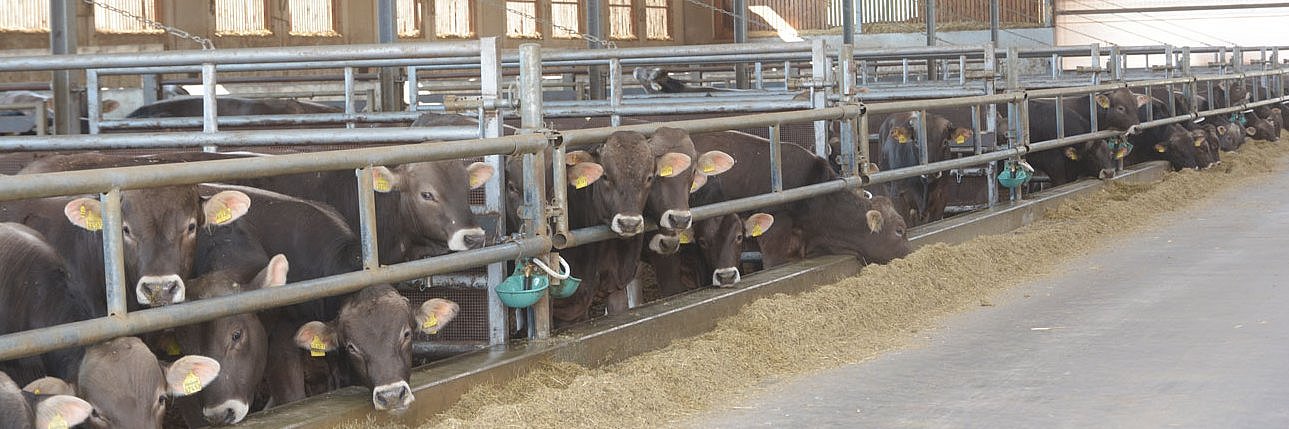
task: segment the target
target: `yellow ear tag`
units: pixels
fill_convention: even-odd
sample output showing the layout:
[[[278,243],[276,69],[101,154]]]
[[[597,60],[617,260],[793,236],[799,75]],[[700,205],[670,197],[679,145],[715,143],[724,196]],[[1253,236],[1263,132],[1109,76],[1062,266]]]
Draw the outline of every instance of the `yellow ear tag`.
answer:
[[[763,230],[761,225],[757,224],[758,225],[754,225],[751,231],[751,237],[758,237],[763,234]]]
[[[1077,152],[1076,152],[1071,148],[1072,149],[1067,149],[1065,153],[1066,157],[1070,159],[1070,160],[1077,161],[1078,157]]]
[[[681,244],[689,244],[693,242],[691,230],[684,230],[680,232],[678,237]]]
[[[101,216],[90,210],[85,205],[81,205],[79,209],[81,218],[84,220],[85,228],[91,231],[98,231],[103,228]]]
[[[185,395],[191,395],[202,390],[201,380],[199,378],[194,372],[190,371],[184,378],[182,387]]]
[[[901,135],[897,135],[897,142],[901,144],[909,143],[908,142],[909,140],[907,136],[900,134]]]
[[[1155,150],[1160,153],[1165,153],[1166,151],[1166,147],[1162,146],[1164,145],[1156,144],[1155,146]]]
[[[229,207],[225,206],[218,211],[214,216],[214,224],[224,224],[232,219],[232,213]]]
[[[321,357],[325,356],[326,352],[326,345],[319,336],[315,335],[312,339],[310,346],[310,357]]]
[[[390,182],[385,177],[379,176],[375,176],[373,183],[373,190],[380,192],[389,192],[392,188]]]
[[[574,182],[575,189],[582,189],[589,186],[589,179],[585,176],[577,176]]]
[[[439,325],[438,324],[437,316],[431,313],[425,321],[422,326],[422,330],[426,331],[431,334],[436,334],[438,330],[434,329]]]
[[[1196,147],[1202,147],[1202,146],[1205,141],[1206,140],[1200,139],[1199,140],[1195,140],[1194,145]]]
[[[957,135],[955,139],[955,143],[960,144],[964,144],[966,141],[966,137],[967,136],[959,134],[961,135]]]
[[[476,188],[481,185],[482,185],[483,181],[477,178],[473,177],[471,177],[469,183],[469,185],[471,189]]]
[[[712,173],[712,172],[716,171],[717,167],[712,163],[707,163],[706,165],[702,166],[702,172],[705,173]]]
[[[51,419],[47,425],[47,429],[68,429],[69,426],[65,419],[62,417],[61,413],[56,413]]]
[[[1099,96],[1095,98],[1097,103],[1101,108],[1109,108],[1110,106],[1110,102],[1108,98],[1108,97],[1103,96]]]
[[[658,175],[662,177],[671,177],[674,172],[673,166],[668,165],[664,165],[659,169]]]
[[[173,337],[167,337],[166,342],[164,346],[165,351],[168,356],[178,356],[182,354],[181,347]]]

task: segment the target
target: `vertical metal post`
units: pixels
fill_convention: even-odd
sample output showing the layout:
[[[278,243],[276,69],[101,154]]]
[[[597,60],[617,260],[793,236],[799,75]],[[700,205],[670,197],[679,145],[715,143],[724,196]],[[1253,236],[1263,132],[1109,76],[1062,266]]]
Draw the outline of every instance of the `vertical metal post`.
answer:
[[[959,82],[960,85],[966,85],[967,79],[966,70],[967,64],[965,55],[960,55],[958,60]]]
[[[1231,61],[1232,69],[1233,73],[1242,73],[1244,70],[1243,50],[1241,46],[1237,45],[1232,48],[1232,54]]]
[[[354,128],[353,115],[355,114],[354,101],[354,67],[344,67],[344,111],[347,117],[346,128]]]
[[[87,122],[90,134],[99,134],[100,130],[101,112],[101,96],[98,75],[98,71],[94,69],[88,69],[86,72],[86,88],[85,86],[87,101]]]
[[[1022,130],[1028,126],[1021,113],[1026,110],[1027,100],[1008,102],[1009,139],[1010,147],[1023,146],[1024,134]],[[1016,47],[1009,47],[1007,51],[1006,82],[1008,93],[1019,91],[1018,51]],[[1010,188],[1010,200],[1014,202],[1020,200],[1020,188]]]
[[[1199,107],[1197,98],[1198,92],[1198,87],[1196,81],[1192,79],[1183,86],[1183,91],[1191,112],[1197,112]],[[1189,46],[1183,46],[1179,65],[1182,76],[1192,77],[1191,62],[1191,55]]]
[[[406,66],[405,96],[407,105],[406,108],[407,111],[416,111],[419,104],[418,69],[416,66]],[[367,111],[373,111],[370,105],[372,100],[369,97],[368,102],[369,106]]]
[[[1000,0],[990,0],[990,19],[991,41],[997,46],[1000,41]]]
[[[1062,138],[1066,137],[1065,128],[1065,120],[1063,112],[1064,102],[1064,96],[1056,96],[1056,104],[1058,107],[1055,119],[1055,121],[1057,132],[1057,137]]]
[[[861,174],[870,174],[867,164],[873,162],[871,152],[869,141],[869,118],[866,111],[858,119],[859,124],[855,141],[858,146],[860,157],[858,164]]]
[[[927,133],[927,111],[924,109],[918,112],[917,144],[919,145],[919,165],[924,165],[929,163]]]
[[[605,11],[603,6],[604,0],[587,0],[586,4],[587,10],[587,34],[600,40],[606,40],[604,28],[604,18]],[[603,75],[604,69],[601,65],[593,65],[588,67],[588,78],[589,98],[595,100],[605,99],[605,95]],[[592,41],[588,41],[586,46],[590,49],[599,49],[604,46]]]
[[[359,223],[359,232],[361,244],[363,268],[367,270],[375,269],[380,267],[378,250],[376,222],[373,167],[355,169],[357,182]]]
[[[820,38],[812,40],[812,81],[815,85],[811,87],[812,101],[812,109],[827,109],[829,90],[824,85],[828,80],[829,68],[826,41]],[[815,154],[823,157],[827,157],[828,129],[828,121],[814,121],[815,141]]]
[[[984,82],[986,96],[995,94],[997,85],[997,62],[995,45],[991,43],[984,44],[982,68],[989,73]],[[998,203],[998,186],[995,168],[996,162],[986,164],[986,174],[988,203],[991,208]],[[985,130],[993,134],[995,143],[998,141],[997,104],[991,103],[987,105],[985,116]]]
[[[520,70],[519,83],[521,126],[524,131],[530,133],[543,128],[541,56],[540,45],[533,43],[525,43],[520,46]],[[536,153],[524,155],[523,178],[525,184],[524,195],[526,210],[525,226],[528,233],[539,235],[548,235],[545,201],[546,151],[540,151]],[[542,298],[529,310],[532,318],[530,337],[541,339],[548,338],[550,334],[550,301],[549,294],[543,294]],[[562,146],[555,151],[556,158],[548,164],[552,166],[553,190],[558,208],[564,210],[566,189],[565,178],[561,168],[563,165]]]
[[[855,0],[841,0],[842,26],[842,43],[845,45],[854,45],[856,16],[855,15]]]
[[[1120,49],[1118,45],[1112,45],[1110,48],[1109,60],[1110,64],[1110,72],[1111,80],[1115,81],[1119,81],[1123,79],[1122,72],[1122,59],[1120,53]]]
[[[51,54],[56,55],[77,54],[77,28],[76,13],[79,2],[73,2],[61,0],[49,0],[50,8],[50,38]],[[58,70],[52,72],[53,76],[52,84],[55,121],[55,133],[59,135],[79,134],[79,110],[77,104],[77,98],[73,96],[72,87],[73,82],[71,70]]]
[[[769,154],[770,158],[770,179],[773,192],[779,192],[783,190],[782,171],[781,124],[775,123],[770,126],[769,130],[770,150]]]
[[[1094,42],[1090,47],[1090,58],[1093,72],[1091,80],[1091,85],[1097,85],[1101,83],[1101,74],[1104,68],[1101,64],[1100,45]],[[1089,115],[1090,129],[1094,132],[1099,130],[1097,116],[1098,110],[1098,106],[1095,99],[1096,93],[1089,93]]]
[[[35,122],[37,135],[48,135],[48,124],[47,109],[43,102],[35,109]]]
[[[621,125],[621,116],[618,112],[623,100],[623,88],[621,62],[620,58],[611,58],[609,64],[610,100],[611,113],[611,126],[616,127]]]
[[[841,143],[839,147],[841,160],[842,174],[846,176],[855,176],[859,174],[856,152],[857,138],[855,130],[856,119],[841,119],[839,136]],[[854,65],[853,45],[846,44],[839,47],[838,66],[840,70],[840,84],[841,96],[844,103],[855,103],[855,92],[856,80]]]
[[[124,268],[122,227],[123,223],[121,209],[121,197],[119,189],[113,189],[108,192],[100,195],[100,209],[102,217],[103,249],[108,316],[124,316],[127,311],[127,296],[125,272]]]
[[[937,18],[936,14],[937,0],[926,0],[926,46],[936,46],[936,34]],[[928,80],[936,80],[937,73],[935,69],[936,63],[932,60],[928,60],[926,64]]]
[[[734,26],[734,42],[740,44],[747,43],[748,30],[747,19],[747,0],[733,0]],[[749,87],[746,64],[740,62],[735,65],[736,88],[745,89]],[[813,77],[818,78],[818,73]]]
[[[498,37],[482,37],[480,41],[480,58],[481,100],[486,107],[491,102],[494,107],[500,101],[502,73],[501,65],[500,44]],[[499,237],[507,234],[505,218],[507,211],[504,189],[505,177],[504,158],[499,155],[485,156],[484,161],[494,168],[494,173],[484,186],[485,196],[485,212],[497,214],[496,232]],[[495,293],[488,293],[488,328],[490,345],[504,344],[508,340],[507,309]],[[481,109],[480,122],[484,138],[500,137],[503,133],[503,119],[499,107],[490,109]],[[505,277],[505,263],[493,263],[487,267],[488,288],[495,288]]]
[[[763,62],[758,61],[754,63],[754,87],[757,89],[764,89],[764,77]]]
[[[217,89],[216,82],[216,68],[214,63],[203,63],[201,71],[203,94],[203,132],[214,132],[218,131],[217,117],[217,100],[216,93]],[[203,146],[203,152],[214,152],[218,149],[214,146]]]
[[[150,104],[159,101],[161,89],[160,80],[160,76],[155,74],[145,74],[140,77],[141,81],[141,86],[144,104]]]
[[[1175,76],[1176,58],[1174,54],[1174,47],[1168,44],[1165,48],[1165,63],[1166,69],[1165,78],[1171,78]],[[1169,116],[1173,117],[1177,116],[1176,98],[1174,95],[1174,84],[1168,84],[1165,88],[1168,102]]]
[[[397,28],[395,0],[376,0],[376,30],[377,42],[383,44],[391,44],[397,41],[396,27]],[[398,67],[384,67],[378,71],[381,92],[380,96],[382,103],[382,111],[391,112],[402,110],[401,101],[395,94],[399,94],[398,81]]]

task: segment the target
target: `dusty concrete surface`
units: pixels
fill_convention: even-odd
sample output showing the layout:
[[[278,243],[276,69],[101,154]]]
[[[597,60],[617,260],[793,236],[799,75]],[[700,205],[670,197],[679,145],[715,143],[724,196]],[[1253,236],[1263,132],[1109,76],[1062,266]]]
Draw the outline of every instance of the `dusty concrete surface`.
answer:
[[[898,428],[1121,427],[1289,427],[1288,384],[1283,381],[1289,372],[1289,251],[1289,175],[1282,172],[1254,188],[1238,188],[1200,206],[1166,215],[1155,227],[1132,234],[1105,251],[1073,260],[1065,273],[1013,289],[988,306],[944,320],[943,328],[922,332],[923,343],[864,362],[760,386],[757,392],[683,423],[690,427],[865,427]]]

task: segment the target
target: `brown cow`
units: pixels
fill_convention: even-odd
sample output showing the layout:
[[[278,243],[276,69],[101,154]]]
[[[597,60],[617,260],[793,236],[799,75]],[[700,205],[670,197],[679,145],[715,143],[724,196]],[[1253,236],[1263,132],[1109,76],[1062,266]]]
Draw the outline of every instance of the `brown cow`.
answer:
[[[325,113],[336,113],[344,111],[338,108],[308,101],[284,99],[252,99],[233,97],[218,97],[216,109],[220,116]],[[186,97],[159,101],[142,106],[130,113],[127,117],[132,118],[193,117],[203,117],[204,101],[202,97]]]
[[[168,398],[187,396],[199,392],[213,381],[220,373],[220,364],[212,358],[194,355],[184,356],[169,364],[160,363],[144,343],[136,337],[121,337],[87,348],[80,369],[76,384],[78,395],[94,406],[95,413],[84,423],[91,428],[161,428]]]
[[[21,389],[4,373],[0,371],[0,427],[15,429],[29,429],[66,428],[80,424],[91,415],[93,408],[88,402],[67,394],[54,394],[54,392],[33,392]]]

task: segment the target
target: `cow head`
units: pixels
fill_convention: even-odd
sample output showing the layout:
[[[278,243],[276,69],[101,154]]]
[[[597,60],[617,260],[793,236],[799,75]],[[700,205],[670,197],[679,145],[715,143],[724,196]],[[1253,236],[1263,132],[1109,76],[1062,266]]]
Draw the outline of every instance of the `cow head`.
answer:
[[[168,397],[180,397],[195,394],[213,381],[220,374],[220,364],[213,359],[195,355],[185,356],[168,365],[160,363],[142,341],[134,337],[122,337],[87,348],[80,369],[77,386],[81,397],[94,406],[95,412],[84,422],[90,428],[161,428]]]
[[[1114,150],[1105,141],[1091,141],[1076,144],[1060,149],[1067,162],[1075,165],[1077,170],[1082,171],[1090,175],[1095,175],[1099,178],[1106,179],[1114,177],[1116,167]]]
[[[595,222],[603,223],[620,236],[629,237],[642,233],[645,228],[643,210],[653,182],[661,171],[653,160],[652,151],[645,137],[638,132],[619,131],[611,134],[605,143],[585,151],[574,151],[566,154],[568,182],[575,192],[590,192],[593,207],[570,207],[570,210],[581,211]],[[672,173],[677,171],[674,165]]]
[[[759,237],[772,226],[774,219],[772,215],[764,213],[756,213],[743,222],[737,215],[731,214],[709,219],[696,223],[692,232],[707,265],[714,268],[712,279],[712,285],[720,287],[732,286],[742,279],[738,268],[744,239]]]
[[[81,423],[89,416],[93,409],[90,404],[67,393],[42,392],[25,389],[20,390],[7,374],[0,372],[0,427],[21,429],[30,428],[46,429],[71,427]]]
[[[722,151],[711,151],[698,156],[687,131],[660,126],[649,140],[650,147],[655,158],[657,178],[651,187],[645,208],[645,214],[658,218],[661,231],[650,240],[650,249],[661,254],[674,253],[679,247],[679,232],[692,227],[689,199],[690,193],[696,189],[696,179],[701,176],[704,184],[708,176],[716,175],[728,170],[734,163],[734,159]]]
[[[244,215],[250,207],[250,198],[239,191],[224,191],[207,198],[199,197],[195,187],[170,187],[125,191],[121,197],[122,231],[125,268],[128,280],[136,282],[135,298],[140,305],[158,306],[185,301],[184,278],[191,274],[198,227],[228,224]],[[91,232],[103,229],[103,214],[99,201],[89,198],[77,198],[65,205],[65,216],[72,223]]]
[[[1166,127],[1167,133],[1167,140],[1157,142],[1149,150],[1162,154],[1162,158],[1167,159],[1174,170],[1201,168],[1199,153],[1203,148],[1203,139],[1198,142],[1191,133],[1178,125],[1173,124]]]
[[[1205,168],[1211,167],[1221,163],[1220,154],[1220,142],[1215,125],[1205,125],[1197,129],[1192,131],[1192,136],[1195,140],[1195,144],[1199,144],[1207,154],[1207,164]],[[1199,143],[1202,139],[1203,143]]]
[[[344,303],[336,320],[330,322],[312,321],[300,327],[295,336],[296,344],[317,357],[340,349],[353,370],[372,391],[372,403],[377,410],[403,412],[415,398],[408,384],[411,365],[411,345],[414,330],[432,335],[452,320],[460,309],[456,303],[442,299],[431,299],[414,309],[409,306],[409,301],[387,284],[367,288],[349,297]]]
[[[1094,98],[1097,111],[1098,126],[1100,130],[1113,130],[1126,131],[1141,122],[1138,113],[1139,108],[1150,102],[1151,98],[1146,95],[1133,93],[1126,88],[1120,88],[1113,91],[1097,94]]]
[[[1246,137],[1246,130],[1242,129],[1239,125],[1229,122],[1219,122],[1212,125],[1215,134],[1217,138],[1220,150],[1225,151],[1233,151],[1237,150],[1244,144]]]
[[[449,250],[460,251],[484,247],[486,235],[478,225],[470,208],[469,191],[485,184],[495,172],[494,168],[486,163],[478,162],[467,165],[458,160],[406,164],[391,168],[377,166],[371,169],[375,191],[384,198],[393,198],[396,202],[397,218],[403,223],[402,230],[415,241],[423,240],[440,243],[447,243]]]
[[[193,325],[177,328],[175,338],[181,350],[209,357],[220,363],[220,376],[199,393],[192,398],[201,409],[207,422],[216,426],[236,424],[246,417],[264,374],[268,351],[267,334],[259,316],[253,313],[244,313]],[[265,267],[252,279],[232,279],[225,270],[211,273],[189,282],[196,299],[210,298],[285,284],[289,267],[286,258],[280,254],[273,257]]]
[[[1245,128],[1247,136],[1255,140],[1274,142],[1278,140],[1280,132],[1280,126],[1277,124],[1278,116],[1263,118],[1256,114],[1249,113],[1244,116],[1247,118],[1247,123]]]

